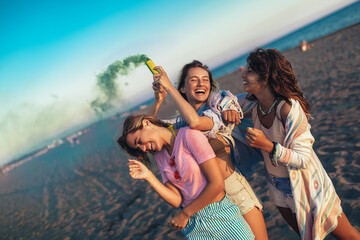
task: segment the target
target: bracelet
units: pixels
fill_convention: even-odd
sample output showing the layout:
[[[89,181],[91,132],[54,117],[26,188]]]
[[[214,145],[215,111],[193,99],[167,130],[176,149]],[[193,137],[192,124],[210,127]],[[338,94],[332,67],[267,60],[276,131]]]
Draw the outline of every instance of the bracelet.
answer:
[[[275,145],[274,146],[272,150],[269,154],[269,157],[271,161],[273,166],[276,167],[278,166],[277,160],[275,156],[277,145],[279,143],[275,142],[271,142]]]

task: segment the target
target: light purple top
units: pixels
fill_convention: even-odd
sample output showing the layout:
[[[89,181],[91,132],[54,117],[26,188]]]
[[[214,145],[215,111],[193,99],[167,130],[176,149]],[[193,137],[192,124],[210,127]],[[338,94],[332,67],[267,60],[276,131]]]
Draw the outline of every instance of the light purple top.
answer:
[[[191,203],[201,192],[207,184],[207,180],[201,170],[199,165],[206,161],[216,157],[216,156],[207,139],[200,131],[190,129],[189,127],[179,128],[177,136],[175,140],[172,154],[170,157],[167,151],[164,147],[161,151],[155,153],[155,158],[162,177],[163,183],[169,181],[181,191],[183,199],[181,207],[184,207]],[[176,165],[175,167],[170,166],[170,158],[174,157]],[[181,179],[175,179],[174,172],[177,170],[180,174]]]

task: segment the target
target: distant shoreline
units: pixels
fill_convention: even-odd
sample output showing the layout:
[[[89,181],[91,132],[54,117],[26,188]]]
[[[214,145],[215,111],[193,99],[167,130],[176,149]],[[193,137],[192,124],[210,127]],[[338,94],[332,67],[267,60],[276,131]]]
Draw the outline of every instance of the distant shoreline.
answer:
[[[359,22],[357,23],[356,23],[346,27],[334,32],[329,34],[313,40],[308,42],[310,44],[314,44],[318,42],[336,35],[342,34],[340,33],[349,29],[356,28],[357,25],[360,25],[360,22]],[[222,84],[222,82],[229,78],[233,78],[234,75],[237,75],[238,71],[239,72],[241,71],[238,69],[230,73],[224,75],[215,79],[220,84]],[[285,55],[288,53],[295,51],[299,51],[300,54],[300,40],[302,39],[299,39],[299,45],[285,50],[281,52]],[[229,88],[231,86],[225,85],[226,86]]]

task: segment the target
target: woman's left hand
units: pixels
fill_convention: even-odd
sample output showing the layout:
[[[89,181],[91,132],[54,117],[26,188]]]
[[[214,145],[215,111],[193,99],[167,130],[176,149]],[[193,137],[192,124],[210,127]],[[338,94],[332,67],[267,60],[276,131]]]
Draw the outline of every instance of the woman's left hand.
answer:
[[[259,148],[269,153],[272,152],[274,145],[265,135],[261,130],[254,128],[247,128],[246,131],[246,137],[245,137],[248,144],[252,147]]]
[[[153,76],[154,82],[161,85],[165,90],[166,91],[172,87],[174,87],[173,86],[168,77],[164,69],[160,66],[156,66],[155,68],[154,66],[154,70],[156,70],[160,73],[155,73]]]
[[[170,227],[177,230],[183,230],[185,227],[189,219],[189,215],[188,217],[184,212],[185,211],[180,211],[174,216],[175,217],[171,220]]]
[[[162,103],[166,98],[168,94],[167,93],[163,87],[157,82],[153,82],[152,89],[153,87],[155,99],[157,102]]]
[[[147,179],[151,176],[151,172],[144,164],[139,161],[131,159],[128,159],[129,165],[129,172],[130,176],[134,179]]]

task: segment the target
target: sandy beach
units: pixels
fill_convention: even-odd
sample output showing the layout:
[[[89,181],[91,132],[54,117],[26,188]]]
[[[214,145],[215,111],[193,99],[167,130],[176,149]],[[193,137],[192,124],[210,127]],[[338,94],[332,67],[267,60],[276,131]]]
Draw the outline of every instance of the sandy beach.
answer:
[[[128,174],[127,157],[114,143],[114,139],[123,119],[119,115],[90,126],[86,134],[78,137],[79,145],[66,143],[29,162],[5,174],[0,174],[0,239],[168,239],[185,239],[182,233],[169,228],[168,223],[176,210],[168,205],[143,181],[133,181]],[[284,54],[292,64],[301,88],[310,103],[313,118],[310,122],[315,140],[314,148],[333,182],[337,192],[342,201],[342,207],[350,222],[360,231],[360,52],[360,22],[322,38],[310,42],[311,49],[302,53],[298,47],[285,51]],[[298,239],[296,235],[285,222],[270,200],[270,195],[265,186],[264,167],[262,163],[257,166],[255,174],[249,179],[249,183],[260,196],[264,205],[264,216],[270,239]],[[235,94],[242,93],[242,82],[239,70],[218,79],[221,89],[230,90]],[[175,114],[174,106],[171,100],[166,100],[159,113],[160,118],[165,118]],[[147,112],[146,107],[138,112]]]

